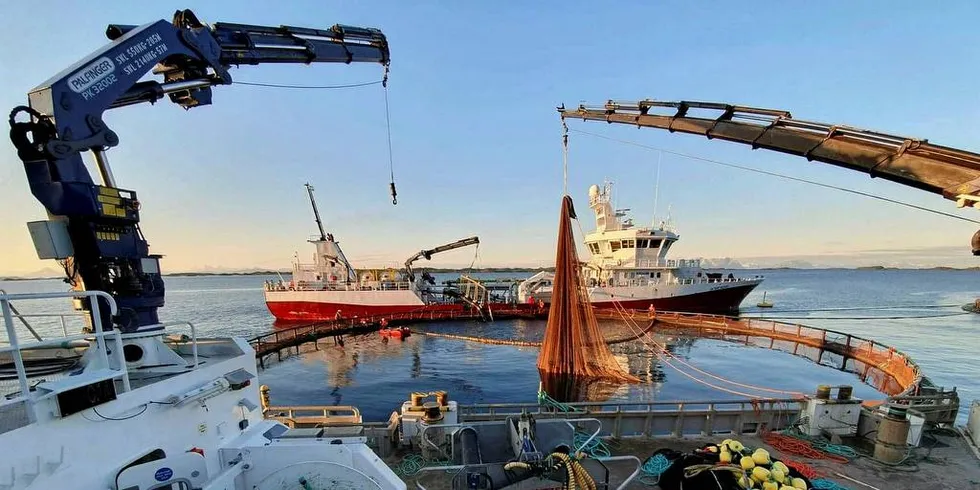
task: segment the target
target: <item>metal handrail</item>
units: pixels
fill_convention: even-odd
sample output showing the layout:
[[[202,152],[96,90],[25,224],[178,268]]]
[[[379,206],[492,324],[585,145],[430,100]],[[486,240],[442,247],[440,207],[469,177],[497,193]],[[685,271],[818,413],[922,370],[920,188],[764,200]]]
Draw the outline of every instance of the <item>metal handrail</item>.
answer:
[[[82,313],[44,313],[28,314],[16,313],[11,315],[15,319],[19,319],[23,321],[27,318],[59,318],[63,336],[67,337],[69,335],[67,331],[67,325],[65,322],[65,318],[77,317],[82,318],[86,317],[86,315]],[[43,340],[35,331],[30,332],[40,341]],[[0,340],[0,343],[7,343],[6,341]],[[25,325],[30,328],[30,325],[25,322]]]
[[[686,406],[706,406],[729,405],[743,407],[755,404],[783,404],[800,403],[800,399],[788,398],[775,399],[751,400],[746,399],[738,400],[658,400],[643,402],[570,402],[564,404],[571,407],[580,408],[587,411],[591,408],[608,408],[612,411],[624,411],[623,407],[647,407],[648,411],[652,407],[673,407],[681,410]],[[459,405],[460,413],[484,409],[499,409],[503,408],[518,409],[541,406],[538,402],[512,402],[504,403]]]
[[[0,293],[0,305],[8,338],[9,347],[0,348],[0,352],[11,352],[20,388],[20,396],[9,398],[3,405],[23,401],[30,405],[27,411],[29,422],[37,421],[33,406],[36,400],[30,389],[21,351],[25,347],[33,347],[39,344],[52,343],[56,345],[61,342],[52,340],[29,343],[21,346],[14,325],[14,318],[10,302],[14,300],[69,298],[96,298],[95,302],[90,300],[92,324],[94,332],[89,334],[81,334],[73,337],[85,338],[94,337],[103,363],[106,368],[112,370],[105,339],[106,335],[114,335],[116,342],[116,355],[119,361],[125,392],[130,390],[129,378],[124,358],[120,332],[114,330],[108,333],[103,330],[100,312],[100,297],[106,300],[112,315],[118,315],[118,308],[113,297],[103,291],[71,291],[51,293],[25,293],[9,294],[5,292]]]
[[[198,346],[196,332],[196,328],[193,323],[186,321],[177,321],[161,324],[158,326],[165,328],[173,326],[186,326],[190,327],[191,333],[191,344],[193,361],[193,365],[192,369],[197,369],[198,365]]]

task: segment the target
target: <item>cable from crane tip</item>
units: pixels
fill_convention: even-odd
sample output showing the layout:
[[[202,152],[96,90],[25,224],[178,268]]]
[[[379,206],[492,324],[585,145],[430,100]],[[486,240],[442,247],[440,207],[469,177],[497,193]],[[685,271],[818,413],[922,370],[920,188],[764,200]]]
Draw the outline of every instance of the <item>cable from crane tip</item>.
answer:
[[[388,98],[387,82],[388,78],[388,66],[386,63],[384,77],[382,82],[385,107],[385,114],[386,130],[388,153],[390,180],[390,189],[393,205],[397,205],[397,194],[395,186],[395,182],[393,168],[393,162],[391,136],[390,118],[390,114]]]

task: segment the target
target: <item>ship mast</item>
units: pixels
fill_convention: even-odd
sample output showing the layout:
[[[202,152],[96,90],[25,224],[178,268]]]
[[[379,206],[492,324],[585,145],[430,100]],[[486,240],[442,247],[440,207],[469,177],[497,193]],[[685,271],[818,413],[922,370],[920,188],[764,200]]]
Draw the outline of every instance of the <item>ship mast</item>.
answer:
[[[314,214],[316,223],[318,227],[320,234],[320,240],[325,242],[327,238],[324,231],[316,203],[314,197],[314,189],[308,182],[304,185],[307,189]]]

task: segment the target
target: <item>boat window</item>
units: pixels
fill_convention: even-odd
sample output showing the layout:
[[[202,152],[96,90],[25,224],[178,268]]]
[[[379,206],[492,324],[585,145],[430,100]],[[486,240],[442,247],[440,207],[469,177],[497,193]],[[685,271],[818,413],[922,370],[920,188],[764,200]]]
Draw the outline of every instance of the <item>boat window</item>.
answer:
[[[624,240],[623,243],[623,248],[634,248],[635,244],[634,240]]]
[[[638,239],[637,242],[636,248],[647,248],[648,246],[649,240],[645,239]]]
[[[622,244],[618,241],[611,241],[609,243],[612,251],[614,252],[620,249],[620,244]]]
[[[660,243],[661,245],[662,240],[658,239],[651,239],[649,243],[649,248],[660,248]]]

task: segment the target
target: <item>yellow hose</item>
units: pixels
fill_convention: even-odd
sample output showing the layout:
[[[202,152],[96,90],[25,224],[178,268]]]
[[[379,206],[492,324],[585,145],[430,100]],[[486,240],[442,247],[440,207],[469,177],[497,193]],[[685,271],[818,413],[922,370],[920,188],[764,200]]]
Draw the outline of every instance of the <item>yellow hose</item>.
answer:
[[[568,490],[575,490],[581,487],[584,490],[597,490],[597,486],[594,480],[585,468],[581,465],[577,459],[573,459],[565,453],[551,453],[550,457],[558,459],[562,462],[566,471],[568,486]]]

